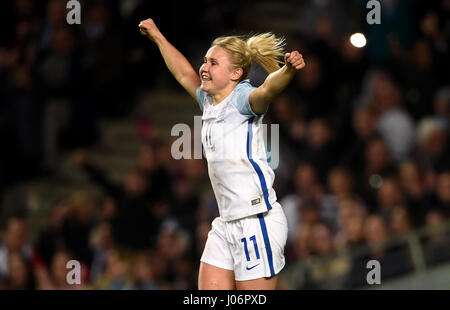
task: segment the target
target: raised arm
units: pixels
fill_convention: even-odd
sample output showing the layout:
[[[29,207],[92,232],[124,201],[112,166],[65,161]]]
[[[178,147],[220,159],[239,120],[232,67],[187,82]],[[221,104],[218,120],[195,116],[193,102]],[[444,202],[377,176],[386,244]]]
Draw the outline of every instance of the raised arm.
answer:
[[[196,98],[196,90],[201,84],[199,76],[188,61],[162,34],[156,26],[152,19],[146,19],[139,24],[141,34],[146,36],[151,40],[155,42],[158,47],[165,62],[168,68],[175,78],[195,100]]]
[[[253,111],[258,114],[264,113],[274,98],[285,89],[298,70],[302,69],[306,65],[301,54],[294,50],[293,52],[285,54],[285,65],[278,70],[269,74],[264,83],[250,94],[249,101]]]

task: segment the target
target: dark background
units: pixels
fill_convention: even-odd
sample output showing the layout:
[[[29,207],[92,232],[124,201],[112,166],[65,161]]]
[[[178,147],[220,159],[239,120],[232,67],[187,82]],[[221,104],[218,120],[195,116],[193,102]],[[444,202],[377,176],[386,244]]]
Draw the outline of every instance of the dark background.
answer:
[[[272,104],[265,119],[268,124],[280,124],[280,164],[275,173],[278,199],[288,216],[290,233],[286,250],[287,268],[310,261],[315,262],[296,269],[301,275],[295,280],[281,281],[280,288],[330,288],[323,284],[330,276],[344,279],[334,288],[356,288],[365,284],[365,261],[379,259],[383,267],[383,280],[414,272],[419,266],[408,245],[376,248],[377,242],[438,226],[450,218],[450,146],[449,142],[450,92],[449,77],[450,1],[381,0],[381,25],[367,25],[366,1],[165,1],[81,1],[81,25],[67,25],[65,1],[2,1],[0,49],[0,206],[2,241],[0,245],[0,289],[45,289],[68,288],[65,282],[65,262],[71,258],[81,260],[83,267],[83,287],[107,289],[195,289],[199,259],[210,223],[217,214],[204,160],[174,160],[170,158],[171,133],[164,126],[190,120],[201,112],[167,70],[156,46],[139,34],[138,25],[141,20],[151,17],[169,41],[185,55],[197,70],[204,54],[215,36],[270,31],[286,37],[288,50],[298,49],[308,64]],[[427,268],[447,261],[450,257],[448,233],[438,230],[420,241]],[[127,134],[134,133],[138,142],[126,156],[109,148],[109,124],[128,124],[116,130],[125,138],[111,141],[113,146],[125,148],[130,141]],[[359,50],[349,43],[350,34],[363,32],[369,43]],[[177,101],[191,105],[193,113],[178,117]],[[106,156],[118,156],[127,168],[120,171],[118,165],[107,165]],[[363,249],[361,253],[344,259],[337,254],[352,248]],[[266,75],[258,69],[252,73],[251,80],[256,87]],[[81,172],[86,177],[80,181],[73,176]],[[326,264],[319,264],[317,258],[327,258]],[[160,96],[165,104],[155,105]],[[47,184],[44,192],[39,185]]]

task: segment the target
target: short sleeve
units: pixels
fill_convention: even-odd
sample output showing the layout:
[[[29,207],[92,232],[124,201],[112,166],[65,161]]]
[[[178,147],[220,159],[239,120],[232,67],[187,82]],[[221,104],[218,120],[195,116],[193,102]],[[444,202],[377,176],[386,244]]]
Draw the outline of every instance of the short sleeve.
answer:
[[[256,114],[251,108],[250,104],[249,99],[250,94],[257,88],[253,87],[248,80],[245,80],[240,83],[236,86],[235,93],[232,99],[232,103],[242,115],[250,117],[259,116],[261,115]]]
[[[202,91],[200,85],[196,90],[196,95],[197,101],[199,105],[201,111],[203,112],[204,103],[205,99],[206,92]]]

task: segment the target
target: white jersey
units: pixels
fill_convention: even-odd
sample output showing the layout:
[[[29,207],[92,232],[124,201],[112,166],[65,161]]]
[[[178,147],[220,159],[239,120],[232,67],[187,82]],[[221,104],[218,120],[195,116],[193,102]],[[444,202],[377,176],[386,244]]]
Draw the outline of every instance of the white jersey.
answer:
[[[202,118],[203,122],[201,134],[204,153],[208,163],[208,172],[218,205],[220,217],[225,221],[231,221],[264,212],[271,209],[277,198],[273,189],[274,173],[268,164],[264,140],[262,121],[263,115],[256,115],[250,107],[249,98],[250,93],[255,89],[247,79],[239,83],[230,95],[217,105],[213,105],[212,96],[198,88],[196,92],[196,96],[203,114]]]

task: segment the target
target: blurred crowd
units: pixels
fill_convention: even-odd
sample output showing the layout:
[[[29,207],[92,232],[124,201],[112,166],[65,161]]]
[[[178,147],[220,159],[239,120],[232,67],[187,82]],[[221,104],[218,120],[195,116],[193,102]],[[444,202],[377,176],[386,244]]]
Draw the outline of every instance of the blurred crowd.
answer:
[[[166,1],[120,0],[81,0],[81,24],[69,25],[66,20],[66,0],[33,1],[29,0],[9,1],[3,2],[0,17],[2,32],[0,40],[0,119],[1,139],[6,146],[0,156],[0,190],[25,178],[56,174],[60,168],[62,152],[79,147],[88,147],[98,143],[101,137],[99,121],[102,117],[115,118],[126,117],[135,108],[139,91],[143,88],[151,88],[174,83],[163,69],[164,64],[154,46],[137,31],[139,22],[153,14],[157,16],[158,24],[167,37],[182,50],[186,49],[188,37],[195,37],[194,29],[203,29],[201,20],[192,22],[188,17],[208,9],[199,2],[190,4],[173,0]],[[174,7],[188,15],[174,15]],[[160,76],[153,72],[163,72]]]
[[[27,218],[13,217],[9,219],[3,233],[3,241],[0,247],[0,282],[3,289],[74,289],[196,289],[198,266],[212,218],[217,217],[217,206],[211,192],[201,196],[198,190],[200,184],[205,181],[206,167],[202,160],[177,161],[170,158],[170,149],[167,144],[158,141],[143,145],[137,159],[137,166],[128,172],[121,183],[113,182],[102,169],[93,164],[87,151],[81,150],[76,151],[72,159],[103,191],[105,195],[97,200],[85,192],[76,192],[53,205],[45,227],[32,241],[27,224]],[[66,263],[74,258],[81,263],[82,286],[68,285],[66,281],[67,272]]]
[[[197,3],[169,1],[82,1],[83,17],[81,25],[68,26],[65,19],[65,1],[54,0],[44,1],[19,0],[5,2],[6,10],[1,10],[2,34],[0,45],[0,133],[4,146],[0,155],[0,194],[17,181],[58,173],[62,150],[74,151],[73,160],[104,193],[99,201],[83,192],[75,192],[54,204],[44,230],[30,237],[26,214],[7,219],[0,245],[0,289],[195,289],[199,260],[212,220],[218,215],[216,202],[210,187],[204,160],[173,160],[170,154],[170,143],[161,139],[143,137],[136,167],[127,173],[121,183],[116,183],[90,159],[89,148],[102,143],[98,119],[126,117],[137,105],[136,95],[139,90],[166,87],[175,91],[181,90],[167,73],[155,47],[144,43],[137,30],[138,21],[153,15],[162,31],[188,58],[202,54],[214,36],[248,27],[237,14],[238,2],[201,1]],[[367,25],[365,1],[321,1],[289,1],[298,8],[298,25],[288,36],[288,49],[299,49],[308,64],[294,79],[286,91],[273,102],[265,118],[267,123],[280,125],[280,163],[276,171],[275,190],[287,216],[289,232],[286,254],[287,267],[302,262],[311,262],[301,275],[297,288],[322,288],[321,280],[344,274],[343,288],[355,288],[365,284],[368,259],[381,261],[383,280],[415,270],[408,247],[402,245],[384,246],[383,241],[426,227],[434,230],[422,243],[428,266],[450,261],[450,235],[439,228],[450,218],[450,0],[424,1],[381,0],[381,25]],[[82,282],[79,286],[67,285],[65,262],[75,258],[81,262]],[[349,35],[358,30],[366,34],[368,46],[360,50],[349,43]],[[365,249],[358,254],[344,258],[335,254],[350,248]],[[252,8],[250,0],[241,10]],[[328,258],[321,263],[313,258]]]

